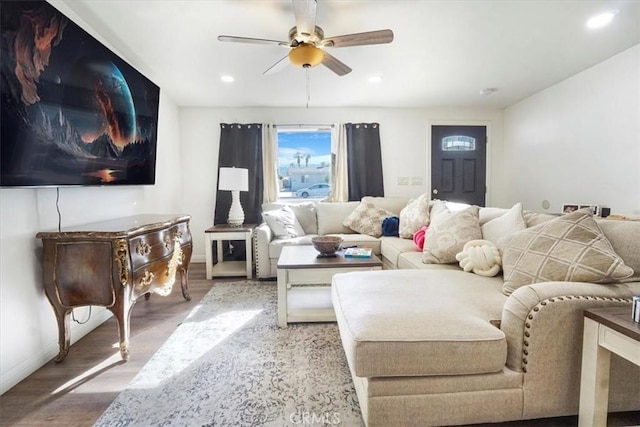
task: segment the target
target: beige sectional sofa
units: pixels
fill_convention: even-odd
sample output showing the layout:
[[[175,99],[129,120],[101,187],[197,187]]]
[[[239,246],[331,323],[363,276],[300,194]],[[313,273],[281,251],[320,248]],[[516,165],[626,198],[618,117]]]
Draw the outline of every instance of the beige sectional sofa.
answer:
[[[384,238],[378,238],[363,234],[357,233],[343,225],[344,220],[353,212],[361,202],[355,202],[309,202],[290,205],[305,232],[304,236],[281,238],[275,238],[274,233],[266,222],[257,227],[255,238],[256,276],[261,279],[275,278],[277,274],[277,261],[283,246],[292,245],[311,244],[311,237],[329,234],[342,236],[344,240],[343,246],[351,246],[370,247],[376,255],[381,255]],[[397,215],[410,199],[403,197],[366,197],[362,199],[370,202]],[[419,252],[411,240],[392,238],[399,241],[398,244],[405,245],[407,251]],[[270,211],[282,209],[285,204],[273,203],[263,205],[263,211]]]
[[[486,277],[462,271],[458,264],[426,264],[412,240],[393,237],[373,238],[339,230],[347,243],[370,246],[384,261],[385,271],[344,273],[333,277],[332,298],[342,341],[365,422],[369,427],[394,425],[437,426],[530,419],[577,414],[578,410],[583,320],[583,310],[590,308],[614,306],[631,306],[632,295],[640,293],[640,221],[596,220],[615,252],[633,272],[632,276],[613,284],[557,281],[535,283],[519,287],[509,295],[505,294],[505,280],[502,276]],[[612,356],[609,411],[640,410],[640,368],[616,356]],[[327,232],[329,222],[336,227],[359,202],[330,207],[317,203],[318,231]],[[406,201],[371,198],[370,202],[398,214]],[[507,209],[482,208],[479,215],[481,225],[504,214]],[[528,213],[524,215],[527,228],[552,220],[553,216]],[[269,274],[275,273],[276,249],[263,247],[256,250],[258,258],[269,250]],[[285,244],[306,243],[304,236]],[[261,237],[258,229],[257,247],[266,242]],[[268,247],[286,242],[268,242]],[[330,211],[330,221],[322,217]]]

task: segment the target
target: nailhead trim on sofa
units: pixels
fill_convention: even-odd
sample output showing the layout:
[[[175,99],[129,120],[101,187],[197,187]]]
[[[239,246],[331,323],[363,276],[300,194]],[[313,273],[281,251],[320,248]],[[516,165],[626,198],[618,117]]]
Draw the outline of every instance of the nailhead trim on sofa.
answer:
[[[528,349],[529,343],[527,339],[531,337],[530,328],[531,330],[531,324],[529,321],[534,319],[536,313],[538,313],[541,309],[550,303],[567,300],[577,299],[582,300],[605,301],[611,302],[632,303],[631,299],[620,298],[602,297],[568,295],[566,296],[562,296],[550,298],[542,301],[535,306],[529,313],[527,317],[527,321],[525,324],[523,347],[522,363],[521,367],[524,374],[528,372],[526,366],[528,362],[527,358],[530,354]]]
[[[255,227],[252,233],[253,251],[253,258],[251,261],[255,266],[256,273],[256,278],[260,277],[259,274],[259,263],[257,262],[258,246],[257,231],[257,227]]]

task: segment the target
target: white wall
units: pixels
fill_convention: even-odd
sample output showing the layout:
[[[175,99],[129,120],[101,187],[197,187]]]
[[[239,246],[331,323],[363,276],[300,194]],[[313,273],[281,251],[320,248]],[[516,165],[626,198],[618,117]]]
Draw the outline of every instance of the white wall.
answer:
[[[508,202],[522,201],[526,209],[541,210],[542,200],[548,200],[551,204],[550,212],[559,212],[563,203],[596,204],[610,207],[613,213],[640,216],[640,44],[605,61],[506,109],[504,118],[505,170],[508,181],[506,197]]]
[[[37,231],[57,229],[56,188],[26,189],[6,189],[0,189],[0,395],[58,354],[58,340],[57,325],[54,314],[44,294],[41,278],[41,242],[35,239]],[[161,213],[184,212],[181,196],[182,183],[180,171],[179,122],[177,105],[161,89],[157,149],[156,186],[61,188],[59,203],[63,227],[141,213]],[[89,322],[81,326],[71,321],[71,339],[73,343],[111,316],[108,311],[94,307]],[[87,318],[88,308],[75,309],[77,319],[82,321]],[[62,11],[84,28],[89,29],[70,10]],[[118,331],[114,329],[114,340]]]
[[[212,225],[215,200],[220,123],[326,124],[352,122],[379,122],[380,126],[385,194],[391,196],[416,196],[426,191],[429,186],[430,175],[428,161],[429,124],[434,123],[472,124],[483,123],[490,127],[489,157],[491,168],[495,173],[490,174],[489,189],[487,204],[500,205],[502,201],[502,146],[502,110],[395,109],[361,108],[180,108],[180,136],[184,186],[184,209],[192,215],[191,230],[194,237],[194,261],[204,262],[204,230]],[[423,184],[418,186],[397,186],[398,176],[423,177]]]

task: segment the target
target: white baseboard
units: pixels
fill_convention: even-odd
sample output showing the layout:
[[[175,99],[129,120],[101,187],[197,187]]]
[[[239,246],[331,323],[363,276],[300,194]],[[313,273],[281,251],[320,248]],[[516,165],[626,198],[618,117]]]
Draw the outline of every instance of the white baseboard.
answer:
[[[3,374],[0,378],[0,395],[5,393],[17,384],[54,358],[59,352],[57,336],[55,342],[52,342],[39,352],[28,358],[14,368]],[[92,317],[87,323],[83,324],[72,323],[70,326],[70,336],[72,345],[114,315],[106,309],[99,307],[92,307],[93,311]]]

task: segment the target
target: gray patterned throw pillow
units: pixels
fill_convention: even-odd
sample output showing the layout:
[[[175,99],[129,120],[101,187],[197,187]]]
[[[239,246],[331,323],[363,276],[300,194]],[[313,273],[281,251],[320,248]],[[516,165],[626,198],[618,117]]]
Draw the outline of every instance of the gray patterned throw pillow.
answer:
[[[607,283],[615,282],[633,276],[633,271],[614,251],[610,243],[588,210],[578,210],[539,225],[520,231],[499,244],[503,247],[503,264],[504,276],[503,293],[509,295],[519,287],[534,283],[556,281]]]

